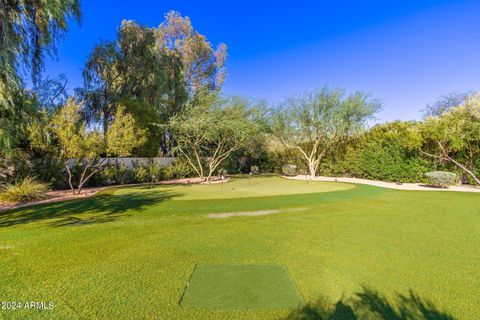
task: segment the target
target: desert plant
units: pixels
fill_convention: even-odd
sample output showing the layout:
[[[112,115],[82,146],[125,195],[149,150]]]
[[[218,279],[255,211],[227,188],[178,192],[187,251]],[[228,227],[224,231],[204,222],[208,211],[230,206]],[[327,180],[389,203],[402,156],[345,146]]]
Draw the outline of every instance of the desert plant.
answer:
[[[289,164],[287,164],[282,166],[282,171],[284,175],[289,176],[293,176],[297,175],[297,166]]]
[[[133,178],[134,182],[139,183],[141,183],[149,181],[150,177],[149,178],[149,173],[146,167],[144,166],[140,166],[138,167],[133,169]]]
[[[0,188],[0,201],[11,203],[24,203],[47,198],[46,192],[48,191],[48,185],[41,182],[35,179],[36,178],[27,177],[26,178],[16,183],[12,184],[6,184]]]
[[[455,184],[457,179],[457,175],[455,173],[440,171],[435,171],[433,172],[429,172],[425,174],[430,184],[431,185],[436,187],[447,188],[450,186]]]

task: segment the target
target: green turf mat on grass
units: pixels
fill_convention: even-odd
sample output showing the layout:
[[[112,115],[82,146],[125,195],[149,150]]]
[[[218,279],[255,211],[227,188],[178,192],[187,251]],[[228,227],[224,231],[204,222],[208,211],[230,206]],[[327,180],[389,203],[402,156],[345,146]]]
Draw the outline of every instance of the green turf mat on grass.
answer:
[[[194,270],[181,302],[181,307],[189,307],[219,309],[271,309],[294,308],[302,304],[302,299],[292,279],[285,268],[279,265],[198,265]]]

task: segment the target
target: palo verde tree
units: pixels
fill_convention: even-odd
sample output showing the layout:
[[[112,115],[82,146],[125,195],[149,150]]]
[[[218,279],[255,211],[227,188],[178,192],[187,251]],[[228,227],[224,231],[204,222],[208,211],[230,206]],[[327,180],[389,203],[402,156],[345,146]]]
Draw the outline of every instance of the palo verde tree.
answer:
[[[262,131],[262,123],[256,118],[257,113],[246,105],[242,99],[234,99],[227,101],[220,98],[215,94],[203,92],[179,114],[170,119],[169,128],[175,138],[176,146],[172,151],[186,158],[189,163],[201,179],[208,181],[223,162],[234,152],[247,145],[258,138]]]
[[[452,108],[439,116],[427,118],[410,131],[410,146],[416,148],[422,154],[437,160],[442,163],[451,163],[473,179],[475,183],[480,185],[480,180],[478,176],[476,167],[480,158],[480,95],[472,95],[463,105]]]
[[[37,129],[31,130],[33,143],[36,147],[55,148],[64,162],[64,166],[68,176],[68,183],[73,193],[75,193],[71,170],[72,162],[76,161],[81,164],[82,168],[78,181],[76,194],[80,194],[83,186],[92,176],[103,169],[118,157],[131,155],[132,150],[145,142],[144,131],[137,128],[133,116],[125,112],[125,108],[119,107],[116,112],[115,119],[111,125],[109,132],[105,135],[100,131],[88,128],[82,120],[81,113],[82,105],[70,98],[66,105],[57,110],[52,116],[48,125],[44,127],[40,135]],[[113,157],[115,159],[100,159],[101,155]],[[45,137],[45,132],[49,132],[49,137]]]
[[[381,107],[381,103],[366,94],[359,92],[348,95],[341,89],[331,89],[324,87],[323,89],[307,93],[303,95],[289,98],[274,112],[272,128],[274,134],[287,148],[297,150],[306,161],[309,169],[310,178],[314,178],[321,160],[327,151],[340,141],[360,131]]]

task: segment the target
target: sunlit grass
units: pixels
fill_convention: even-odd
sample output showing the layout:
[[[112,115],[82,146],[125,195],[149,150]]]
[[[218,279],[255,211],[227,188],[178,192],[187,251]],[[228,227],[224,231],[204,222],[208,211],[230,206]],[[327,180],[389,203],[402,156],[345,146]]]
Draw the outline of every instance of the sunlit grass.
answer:
[[[0,213],[0,300],[53,301],[57,305],[54,310],[0,311],[0,318],[13,319],[138,319],[280,319],[288,317],[293,310],[215,310],[180,307],[180,300],[195,265],[282,265],[288,270],[305,302],[315,306],[325,298],[334,303],[341,299],[350,306],[350,299],[366,288],[377,291],[387,305],[382,312],[390,312],[392,319],[397,320],[395,312],[402,308],[400,296],[407,296],[408,308],[421,309],[423,300],[428,301],[430,315],[446,314],[456,319],[476,319],[480,304],[480,236],[480,195],[471,193],[400,191],[359,185],[346,190],[335,191],[336,183],[325,184],[334,187],[331,192],[303,193],[298,191],[324,186],[272,177],[245,179],[229,182],[223,188],[243,185],[238,198],[211,199],[217,196],[219,185],[164,187],[166,188],[110,190],[89,199],[38,206]],[[207,214],[239,211],[244,212],[307,207],[304,211],[286,211],[282,214],[231,217],[224,219],[208,219]],[[270,196],[246,197],[249,185],[269,190]],[[375,295],[367,290],[360,306],[373,306]],[[276,190],[291,190],[292,195],[272,195]],[[426,317],[418,319],[450,319]],[[200,188],[205,198],[198,196]],[[233,189],[229,197],[236,196]]]

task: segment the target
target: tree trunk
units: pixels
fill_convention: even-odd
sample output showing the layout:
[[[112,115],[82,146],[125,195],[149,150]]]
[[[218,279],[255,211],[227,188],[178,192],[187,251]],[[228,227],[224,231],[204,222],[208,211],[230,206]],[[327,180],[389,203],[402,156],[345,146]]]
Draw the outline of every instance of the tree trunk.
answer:
[[[452,158],[448,157],[448,159],[458,167],[464,171],[465,172],[472,177],[477,184],[478,185],[480,185],[480,179],[470,170],[465,166],[458,162]]]
[[[72,192],[72,194],[75,194],[75,191],[72,184],[72,175],[70,169],[68,165],[68,161],[65,161],[64,164],[67,171],[68,177],[68,183]]]
[[[452,158],[447,154],[444,156],[439,156],[432,154],[426,152],[420,149],[419,150],[421,153],[426,155],[440,160],[452,162],[455,165],[473,178],[473,180],[478,184],[476,185],[480,185],[480,179],[475,175],[473,171],[469,170],[468,168]]]
[[[309,173],[310,173],[309,179],[312,180],[315,178],[316,174],[316,166],[314,162],[314,161],[309,160],[309,166],[308,164],[309,169]]]

